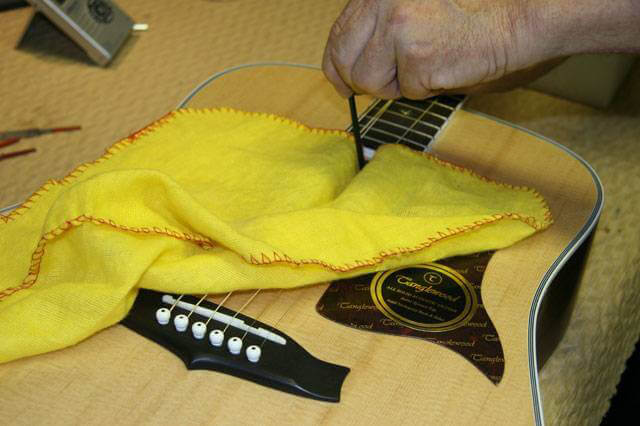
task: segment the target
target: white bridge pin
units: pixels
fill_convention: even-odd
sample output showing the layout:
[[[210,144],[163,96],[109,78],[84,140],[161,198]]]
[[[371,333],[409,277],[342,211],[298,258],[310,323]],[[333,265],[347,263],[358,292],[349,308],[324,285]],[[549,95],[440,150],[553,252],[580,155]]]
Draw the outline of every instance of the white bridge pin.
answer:
[[[253,363],[257,363],[260,359],[261,355],[261,349],[260,347],[255,345],[250,345],[246,350],[246,355],[249,361]]]
[[[221,330],[217,329],[216,329],[212,331],[211,331],[209,335],[210,343],[214,346],[219,347],[223,344],[224,338],[224,334]]]
[[[240,354],[241,350],[242,350],[243,342],[239,337],[231,337],[233,338],[229,339],[227,345],[229,350],[232,354],[236,355]]]
[[[161,308],[156,311],[156,318],[158,323],[162,325],[165,325],[169,323],[171,314],[169,309],[165,308]]]
[[[206,333],[206,325],[202,322],[195,322],[192,326],[192,330],[193,336],[197,339],[203,339]]]
[[[186,315],[180,314],[181,315],[177,315],[174,319],[174,323],[176,330],[180,332],[184,332],[187,329],[189,321],[188,317]]]

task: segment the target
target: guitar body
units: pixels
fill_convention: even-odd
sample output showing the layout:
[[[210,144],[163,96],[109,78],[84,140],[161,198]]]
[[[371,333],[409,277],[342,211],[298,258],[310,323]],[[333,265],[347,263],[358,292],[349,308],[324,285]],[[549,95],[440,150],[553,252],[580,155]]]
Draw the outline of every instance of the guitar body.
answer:
[[[420,340],[367,332],[339,325],[320,316],[315,307],[327,284],[280,292],[268,292],[254,301],[245,313],[281,330],[316,357],[351,368],[342,388],[339,404],[301,398],[228,375],[206,371],[189,371],[175,355],[119,325],[104,331],[77,346],[57,352],[0,365],[0,399],[11,417],[28,424],[58,422],[62,423],[261,424],[487,424],[530,424],[542,421],[537,377],[539,366],[536,332],[543,337],[546,330],[537,330],[538,311],[555,275],[587,238],[595,226],[603,202],[599,180],[587,164],[557,144],[488,117],[462,109],[456,111],[431,145],[434,154],[495,180],[536,188],[547,200],[556,222],[548,229],[509,248],[495,252],[487,267],[482,284],[483,303],[499,334],[504,352],[505,366],[503,378],[497,386],[462,356],[444,347]],[[338,97],[319,71],[300,67],[267,65],[240,68],[215,78],[185,101],[190,108],[224,106],[284,115],[314,127],[345,129],[351,124],[346,100]],[[228,302],[229,309],[238,308],[247,298],[242,293]],[[360,111],[372,100],[358,97]]]

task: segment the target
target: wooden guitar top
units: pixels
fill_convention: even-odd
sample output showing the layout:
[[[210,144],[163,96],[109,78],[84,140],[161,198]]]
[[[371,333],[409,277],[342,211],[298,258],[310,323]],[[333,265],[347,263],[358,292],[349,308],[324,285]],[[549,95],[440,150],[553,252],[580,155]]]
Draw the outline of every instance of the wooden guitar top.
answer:
[[[497,387],[461,356],[443,347],[419,340],[363,332],[335,324],[317,314],[315,307],[327,284],[277,293],[271,291],[251,305],[248,316],[262,312],[266,303],[270,305],[260,320],[268,324],[275,324],[316,357],[351,368],[344,383],[340,402],[336,404],[300,398],[220,373],[186,370],[183,363],[168,351],[121,326],[114,326],[72,348],[0,365],[0,399],[15,423],[111,424],[115,423],[190,424],[475,424],[531,424],[540,419],[534,409],[538,403],[535,333],[536,310],[543,292],[558,268],[594,227],[603,199],[597,178],[586,164],[558,145],[520,129],[462,109],[455,114],[434,144],[433,152],[447,160],[458,163],[492,179],[536,188],[547,200],[556,222],[549,229],[495,254],[488,265],[482,285],[484,305],[499,332],[506,362],[504,377]],[[211,107],[224,106],[280,114],[316,127],[347,129],[350,119],[346,100],[340,99],[316,69],[275,66],[247,67],[226,74],[213,81],[187,102],[190,107]],[[237,308],[247,296],[241,295],[228,306]],[[371,100],[359,97],[360,111]]]

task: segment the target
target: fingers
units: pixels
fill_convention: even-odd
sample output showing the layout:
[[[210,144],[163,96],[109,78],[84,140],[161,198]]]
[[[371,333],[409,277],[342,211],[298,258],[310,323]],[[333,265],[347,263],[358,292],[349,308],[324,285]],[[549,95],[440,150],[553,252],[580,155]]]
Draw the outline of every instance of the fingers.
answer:
[[[354,85],[352,79],[352,72],[354,65],[370,40],[376,28],[376,18],[377,2],[364,0],[352,0],[347,5],[332,27],[323,57],[323,70],[327,78],[342,96],[347,97],[353,93]]]
[[[418,100],[437,95],[442,92],[445,87],[441,85],[443,82],[434,77],[434,56],[428,51],[428,47],[423,46],[412,43],[401,43],[396,46],[397,51],[398,84],[400,93],[406,98]]]
[[[425,85],[424,64],[413,59],[410,52],[397,51],[396,43],[401,49],[406,43],[398,42],[397,24],[393,26],[394,6],[386,1],[366,0],[351,0],[333,25],[323,56],[323,70],[327,78],[344,98],[354,93],[366,93],[382,99],[394,99],[403,96],[415,99],[420,99],[437,94],[429,85]],[[411,19],[411,13],[405,12],[401,20]]]
[[[386,99],[394,99],[402,96],[412,99],[422,99],[446,92],[466,93],[483,90],[494,90],[503,87],[511,87],[528,79],[536,73],[506,75],[504,52],[508,47],[492,30],[495,26],[491,11],[473,15],[446,2],[419,2],[383,0],[350,0],[333,26],[324,52],[323,69],[326,76],[342,96],[347,97],[355,93],[365,93]]]
[[[353,94],[352,90],[344,81],[334,66],[330,56],[327,52],[327,49],[325,49],[322,68],[326,78],[331,82],[336,90],[342,97],[347,98]]]
[[[563,62],[567,57],[563,57],[545,61],[517,71],[507,74],[499,79],[468,86],[462,87],[446,91],[451,93],[472,94],[495,92],[502,92],[514,89],[530,83],[539,78]]]
[[[384,22],[378,22],[376,29],[355,62],[351,71],[351,78],[352,88],[358,93],[366,93],[382,99],[394,99],[400,97],[400,90],[398,85],[395,52],[392,38],[386,36],[386,32],[384,29]]]

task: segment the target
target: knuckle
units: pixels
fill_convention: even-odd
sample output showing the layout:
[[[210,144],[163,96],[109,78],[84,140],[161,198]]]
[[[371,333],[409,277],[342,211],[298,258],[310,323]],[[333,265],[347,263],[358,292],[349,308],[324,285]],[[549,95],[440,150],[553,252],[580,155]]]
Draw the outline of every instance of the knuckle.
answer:
[[[444,89],[448,89],[453,88],[454,84],[453,83],[452,73],[439,71],[431,74],[428,79],[429,83],[429,89],[433,90]]]
[[[331,63],[334,68],[339,72],[344,70],[348,67],[347,58],[340,45],[336,44],[331,45],[327,46],[326,57],[327,57],[326,61]]]
[[[400,85],[399,90],[402,97],[415,100],[423,98],[423,94],[425,91],[421,86],[414,81],[403,81]]]
[[[386,72],[382,71],[383,67],[379,66],[375,67],[365,66],[355,66],[351,76],[353,85],[361,92],[377,95],[385,92],[385,90],[395,79],[395,69],[391,70],[391,72]]]
[[[351,76],[352,84],[361,91],[365,92],[370,93],[378,88],[379,84],[371,72],[361,67],[356,67],[352,72]]]
[[[332,39],[337,39],[341,37],[344,32],[344,26],[339,17],[333,24],[330,30],[329,37],[330,41]]]
[[[411,65],[417,67],[430,60],[435,54],[435,52],[431,52],[430,46],[424,43],[416,41],[406,43],[403,47],[403,53],[405,57],[406,62]]]
[[[420,100],[424,98],[425,98],[427,92],[423,92],[411,87],[408,87],[404,86],[406,87],[401,87],[400,92],[401,96],[408,99],[415,100]]]
[[[404,25],[407,21],[411,19],[415,16],[415,12],[412,8],[410,2],[401,2],[399,3],[395,3],[392,8],[389,12],[387,16],[387,24],[394,26],[400,26]]]

